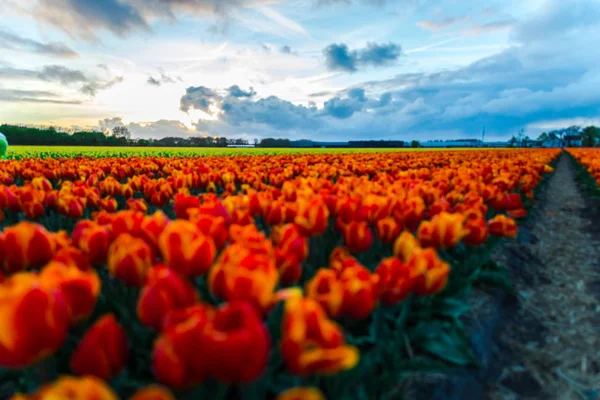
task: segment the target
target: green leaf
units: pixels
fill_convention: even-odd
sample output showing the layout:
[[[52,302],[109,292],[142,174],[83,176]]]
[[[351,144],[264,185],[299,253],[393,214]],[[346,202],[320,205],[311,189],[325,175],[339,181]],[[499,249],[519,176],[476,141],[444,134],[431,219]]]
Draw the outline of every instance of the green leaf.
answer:
[[[484,284],[489,286],[501,288],[511,292],[514,291],[514,287],[511,282],[506,272],[500,271],[487,270],[483,270],[478,273],[476,279],[476,283]]]
[[[424,324],[425,326],[429,325],[430,330],[423,335],[423,331],[426,327],[421,326],[415,338],[416,344],[425,351],[453,364],[461,366],[468,366],[477,363],[472,352],[470,344],[462,326],[459,322],[454,323],[437,321],[431,321],[436,323]]]
[[[460,317],[471,309],[471,305],[465,299],[461,299],[454,297],[449,297],[441,299],[438,304],[437,313],[440,315],[447,316],[451,318],[456,319],[460,318]]]

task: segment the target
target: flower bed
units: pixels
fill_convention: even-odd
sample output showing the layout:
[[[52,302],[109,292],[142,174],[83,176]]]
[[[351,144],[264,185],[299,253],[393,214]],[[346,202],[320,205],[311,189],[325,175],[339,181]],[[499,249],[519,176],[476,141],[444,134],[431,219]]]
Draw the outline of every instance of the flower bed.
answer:
[[[532,205],[533,193],[559,150],[494,150],[485,151],[208,157],[53,158],[4,161],[0,170],[0,207],[3,230],[0,236],[0,252],[4,273],[0,287],[0,319],[4,327],[0,336],[0,363],[4,380],[17,383],[22,398],[49,398],[56,393],[77,392],[84,399],[95,393],[100,398],[222,398],[381,398],[398,384],[400,378],[415,371],[471,366],[475,361],[460,318],[468,308],[466,301],[473,286],[480,283],[507,285],[504,272],[488,260],[491,249],[502,239],[516,237],[517,227],[514,218],[523,218]]]

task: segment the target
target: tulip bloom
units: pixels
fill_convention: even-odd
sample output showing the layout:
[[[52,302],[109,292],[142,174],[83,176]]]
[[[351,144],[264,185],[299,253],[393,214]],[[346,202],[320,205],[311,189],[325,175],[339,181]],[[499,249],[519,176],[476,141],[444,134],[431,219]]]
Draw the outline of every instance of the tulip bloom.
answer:
[[[193,277],[203,275],[209,270],[217,252],[215,244],[213,240],[205,235],[191,222],[183,220],[177,220],[168,224],[162,233],[159,238],[159,247],[165,264],[170,268],[186,276]]]
[[[197,228],[205,235],[213,240],[217,249],[222,249],[229,238],[229,233],[226,221],[222,216],[213,216],[196,212],[199,209],[192,209],[187,211],[190,216],[190,221],[194,223]]]
[[[128,286],[141,286],[145,281],[148,271],[153,264],[154,258],[152,248],[142,239],[137,238],[125,233],[118,236],[109,248],[107,265],[109,270],[114,277],[121,280]]]
[[[174,196],[174,211],[177,218],[181,219],[185,219],[189,218],[188,211],[190,209],[196,208],[200,206],[200,201],[198,197],[188,195],[179,193]]]
[[[137,313],[138,317],[142,323],[155,329],[160,330],[164,318],[169,311],[190,306],[197,302],[199,298],[192,284],[170,269],[162,265],[152,267],[148,275],[148,279],[139,296],[137,306]]]
[[[403,231],[397,239],[394,244],[393,251],[394,256],[400,258],[403,262],[407,262],[414,250],[420,249],[420,245],[418,240],[408,231]]]
[[[379,276],[379,285],[381,292],[380,299],[384,305],[393,305],[402,302],[412,291],[419,274],[413,269],[404,264],[399,258],[391,257],[382,260],[375,270],[375,274]]]
[[[390,217],[386,217],[381,219],[377,221],[376,226],[376,234],[378,238],[381,242],[389,244],[393,243],[400,234],[401,230],[400,225],[396,222],[394,218]]]
[[[463,227],[463,223],[464,217],[460,214],[453,214],[442,212],[435,216],[429,221],[424,221],[420,224],[417,235],[422,247],[451,248],[457,245],[466,233]]]
[[[428,248],[429,249],[418,250],[413,252],[407,262],[407,267],[413,271],[410,271],[418,276],[415,285],[415,292],[420,295],[431,295],[440,292],[445,288],[450,270],[450,265],[440,259],[434,249]]]
[[[153,348],[152,361],[154,373],[158,381],[175,388],[186,388],[202,382],[207,376],[209,369],[209,361],[203,356],[201,342],[206,326],[213,310],[205,305],[197,305],[187,309],[173,311],[166,316],[163,333],[155,340]]]
[[[324,396],[320,390],[316,388],[302,387],[296,387],[282,392],[277,396],[275,400],[326,400]]]
[[[373,235],[367,223],[363,221],[359,222],[352,221],[342,226],[342,234],[344,241],[346,247],[356,253],[361,253],[367,251],[371,246],[373,242]]]
[[[38,267],[43,265],[52,259],[56,249],[56,244],[52,235],[43,226],[33,223],[24,221],[4,229],[4,262],[7,272],[11,273],[23,270],[29,267]]]
[[[69,310],[63,293],[59,288],[49,289],[42,287],[39,278],[30,273],[18,273],[4,281],[0,286],[0,311],[3,327],[0,331],[0,365],[4,368],[23,368],[49,356],[61,346],[66,336],[69,323]]]
[[[341,314],[344,289],[335,271],[331,269],[321,268],[317,272],[313,278],[306,284],[306,297],[318,302],[323,309],[327,311],[328,315],[332,317],[337,317]]]
[[[90,263],[94,266],[102,264],[106,261],[106,259],[111,241],[111,234],[107,228],[90,221],[85,220],[79,222],[75,227],[73,231],[72,237],[74,244],[80,248],[85,253],[86,253]]]
[[[462,242],[474,246],[478,246],[482,244],[487,240],[488,236],[488,232],[484,218],[472,218],[474,219],[469,219],[465,222],[464,227],[466,234],[462,239]]]
[[[150,385],[139,390],[128,400],[176,400],[174,395],[166,388],[162,387],[158,385]]]
[[[297,281],[301,278],[302,270],[301,262],[304,262],[308,254],[308,239],[302,235],[296,225],[292,224],[287,224],[279,227],[274,227],[272,233],[273,240],[276,245],[275,252],[276,262],[277,268],[280,274],[280,278],[283,283],[289,284]]]
[[[425,209],[426,209],[424,200],[421,197],[413,196],[397,203],[392,210],[392,215],[396,220],[400,224],[408,231],[414,231],[425,215]]]
[[[59,262],[68,266],[71,265],[76,266],[79,270],[83,271],[87,271],[91,269],[91,266],[87,257],[85,253],[81,250],[77,248],[73,247],[66,247],[57,251],[52,260]]]
[[[229,301],[240,300],[249,301],[261,310],[266,310],[271,304],[271,300],[279,278],[272,248],[259,242],[254,243],[254,248],[252,243],[236,242],[227,247],[210,272],[208,282],[210,290],[215,296]],[[260,246],[267,246],[265,249]]]
[[[502,237],[514,238],[517,236],[518,230],[517,224],[514,220],[503,215],[498,215],[488,221],[487,225],[488,227],[489,233],[495,236]]]
[[[40,284],[49,290],[58,288],[62,291],[68,308],[70,317],[72,321],[76,322],[86,318],[92,313],[98,298],[100,291],[100,280],[97,274],[94,270],[82,271],[76,266],[72,264],[66,265],[57,261],[53,261],[44,267],[39,276]]]
[[[362,266],[356,264],[356,266],[345,268],[340,276],[340,280],[343,290],[342,299],[343,297],[341,313],[355,320],[366,318],[373,311],[377,304],[378,298],[379,275],[371,274],[369,270]]]
[[[94,323],[94,324],[85,334],[71,358],[70,365],[72,371],[80,375],[92,375],[105,380],[118,375],[125,365],[128,351],[127,337],[124,330],[112,314],[106,314]]]
[[[84,400],[92,399],[97,400],[118,400],[118,396],[104,381],[93,376],[87,376],[78,378],[69,376],[63,376],[53,383],[43,386],[34,394],[30,396],[26,395],[18,394],[11,398],[11,400],[48,400],[61,399]]]
[[[268,331],[260,316],[249,303],[233,301],[220,307],[214,316],[207,324],[204,336],[201,340],[205,356],[210,362],[210,373],[214,378],[227,383],[249,382],[255,380],[262,373],[266,366],[270,349],[270,339]]]
[[[341,327],[328,319],[320,305],[313,300],[293,296],[286,301],[282,326],[282,337],[280,343],[280,350],[284,361],[291,373],[295,375],[303,375],[315,373],[322,374],[334,374],[341,371],[352,369],[359,362],[359,353],[356,348],[345,344]]]
[[[319,197],[315,197],[309,201],[302,201],[300,204],[300,208],[295,220],[301,233],[306,236],[317,236],[323,234],[327,228],[329,217],[329,211],[326,204]]]

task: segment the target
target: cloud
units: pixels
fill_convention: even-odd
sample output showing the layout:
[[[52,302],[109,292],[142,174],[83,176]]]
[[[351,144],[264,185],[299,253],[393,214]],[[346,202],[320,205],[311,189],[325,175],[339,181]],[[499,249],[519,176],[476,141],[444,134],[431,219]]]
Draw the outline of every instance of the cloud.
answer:
[[[0,67],[0,79],[23,80],[33,79],[47,82],[56,83],[66,86],[74,84],[82,84],[80,91],[85,94],[92,96],[96,95],[98,91],[105,90],[123,81],[123,77],[115,77],[105,81],[95,78],[86,76],[82,71],[72,69],[58,65],[47,65],[38,70],[32,70],[9,67]]]
[[[196,87],[189,87],[186,89],[186,93],[180,100],[180,108],[182,111],[187,113],[191,109],[197,109],[210,114],[210,106],[220,99],[221,97],[213,90],[203,86]]]
[[[73,36],[92,41],[98,40],[98,31],[103,30],[111,33],[118,37],[124,37],[134,32],[151,32],[151,22],[157,18],[173,21],[181,14],[190,14],[210,16],[227,16],[232,10],[247,7],[253,7],[270,4],[274,0],[39,0],[39,5],[33,13],[34,17],[41,22],[55,27]]]
[[[292,50],[290,46],[286,45],[281,47],[280,52],[286,54],[291,54],[292,52]]]
[[[160,86],[161,84],[160,80],[157,79],[151,76],[151,77],[148,78],[147,81],[148,84],[156,86]]]
[[[0,89],[0,102],[35,103],[60,104],[74,105],[82,103],[76,100],[61,100],[59,95],[53,92],[46,91],[30,90]]]
[[[591,26],[597,26],[600,20],[600,3],[595,0],[584,0],[570,1],[548,0],[535,13],[530,19],[520,24],[517,28],[514,36],[517,41],[522,42],[531,42],[546,41],[556,37],[563,37],[567,36],[573,39],[579,35],[583,35],[586,30]]]
[[[151,76],[147,79],[147,83],[151,85],[158,86],[159,86],[164,83],[167,84],[176,83],[176,81],[180,81],[181,82],[183,81],[181,77],[174,78],[168,75],[162,70],[160,70],[160,76],[156,78],[152,76]]]
[[[439,21],[427,20],[421,21],[417,23],[417,26],[429,31],[438,31],[449,27],[455,25],[467,22],[471,19],[467,16],[459,16],[457,17],[448,17],[443,19]]]
[[[196,131],[190,129],[181,122],[172,120],[160,120],[152,122],[145,122],[125,123],[121,117],[114,117],[112,118],[106,118],[98,122],[98,130],[104,131],[108,130],[112,131],[115,127],[120,126],[126,127],[131,133],[133,138],[154,139],[159,139],[167,137],[180,137],[184,136],[199,135]]]
[[[45,43],[26,38],[4,31],[0,31],[0,48],[12,50],[25,51],[62,58],[74,58],[79,57],[79,54],[63,43],[53,42]]]
[[[123,81],[125,79],[121,76],[117,76],[110,80],[106,81],[91,81],[84,85],[81,89],[81,93],[87,94],[91,96],[95,96],[99,91],[106,90]]]
[[[323,51],[326,58],[326,64],[328,69],[333,71],[354,72],[357,70],[357,51],[350,51],[348,46],[345,44],[337,44],[333,43],[326,47]]]
[[[332,44],[326,47],[323,51],[325,58],[327,68],[332,71],[355,72],[361,67],[369,66],[378,67],[384,66],[392,64],[398,60],[402,53],[401,47],[395,43],[383,44],[378,44],[369,42],[365,48],[357,50],[350,50],[346,44]]]
[[[49,65],[43,67],[38,71],[8,67],[0,68],[0,78],[21,79],[37,79],[49,82],[57,82],[66,85],[73,83],[87,82],[88,80],[82,71],[70,69],[59,65]]]
[[[515,26],[516,22],[514,19],[506,19],[504,20],[499,20],[479,25],[475,25],[470,28],[462,32],[468,35],[477,35],[485,33],[489,33],[498,32],[509,30]]]
[[[600,114],[600,73],[596,67],[600,52],[595,42],[600,33],[600,17],[580,26],[565,22],[557,25],[554,13],[565,13],[573,19],[587,10],[576,10],[569,14],[557,0],[547,0],[545,8],[553,12],[533,12],[531,18],[515,23],[513,41],[508,48],[462,67],[434,72],[403,73],[389,79],[365,82],[335,93],[327,92],[314,93],[311,97],[322,101],[308,106],[293,103],[277,97],[259,98],[259,94],[250,97],[234,98],[214,89],[213,120],[201,120],[196,123],[196,129],[215,136],[248,135],[255,137],[287,137],[291,139],[310,138],[318,140],[347,140],[365,138],[409,140],[414,139],[422,140],[453,137],[478,138],[485,125],[488,140],[508,138],[525,126],[532,137],[553,121],[592,120]],[[346,71],[360,68],[360,51],[353,51],[343,45],[337,45],[338,61],[346,56]],[[545,29],[553,30],[546,40],[541,32]],[[588,12],[593,16],[596,5],[590,2]]]
[[[245,91],[241,89],[238,85],[234,85],[229,88],[228,89],[229,96],[239,98],[248,98],[252,97],[257,93],[252,89],[254,88],[250,88],[249,91]]]

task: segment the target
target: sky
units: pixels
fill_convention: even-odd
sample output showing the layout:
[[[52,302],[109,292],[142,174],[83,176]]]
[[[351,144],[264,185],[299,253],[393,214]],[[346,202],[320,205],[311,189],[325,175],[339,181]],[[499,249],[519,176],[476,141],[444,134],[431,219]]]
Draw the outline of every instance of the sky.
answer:
[[[485,140],[505,140],[522,129],[534,139],[540,132],[572,125],[600,124],[600,0],[141,0],[0,0],[0,123],[58,126],[71,129],[109,129],[124,125],[138,138],[160,138],[170,136],[222,136],[252,140],[268,137],[338,141],[363,139],[412,140],[479,138],[485,126]]]

